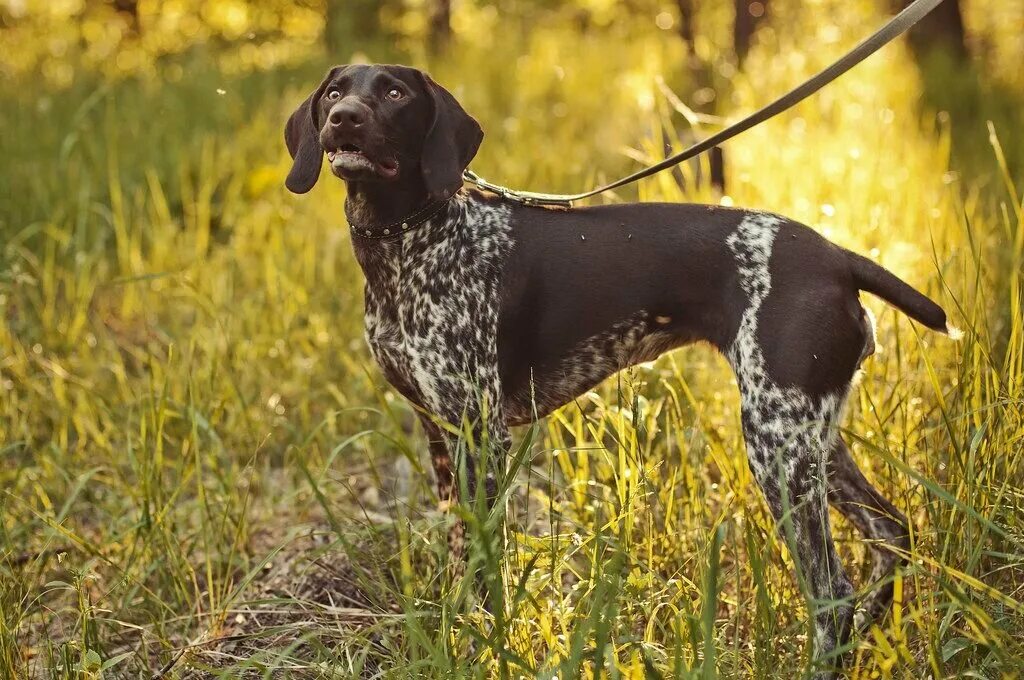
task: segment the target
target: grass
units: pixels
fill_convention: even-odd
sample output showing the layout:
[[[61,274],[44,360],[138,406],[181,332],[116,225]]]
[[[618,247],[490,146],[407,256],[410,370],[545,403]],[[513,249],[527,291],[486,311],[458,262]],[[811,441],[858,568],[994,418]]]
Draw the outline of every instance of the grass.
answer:
[[[340,677],[796,677],[806,669],[807,634],[802,596],[743,457],[736,389],[723,361],[706,347],[689,348],[624,373],[517,435],[503,489],[509,500],[505,521],[465,508],[475,560],[501,599],[486,615],[467,581],[454,580],[444,543],[447,517],[437,512],[415,413],[381,380],[361,341],[361,280],[345,235],[340,184],[325,181],[306,199],[285,194],[281,123],[325,68],[325,62],[247,76],[223,76],[196,60],[179,81],[101,83],[84,75],[65,92],[8,87],[0,146],[6,189],[0,205],[0,677],[138,677],[166,667],[171,676]],[[895,610],[854,644],[850,677],[1017,677],[1024,666],[1024,302],[1019,116],[1007,101],[994,102],[991,130],[976,106],[937,115],[919,100],[926,83],[901,47],[895,45],[796,110],[745,135],[728,148],[729,202],[780,211],[881,262],[941,302],[967,336],[958,344],[923,330],[870,298],[865,301],[878,314],[881,352],[867,362],[843,429],[868,476],[913,520],[911,565],[897,577]],[[682,49],[663,34],[572,34],[553,22],[489,46],[458,44],[433,70],[482,122],[489,135],[475,167],[485,177],[532,189],[577,189],[662,154],[661,139],[686,127],[654,86],[654,75],[676,73]],[[736,112],[761,105],[834,57],[878,18],[857,4],[844,4],[831,19],[847,29],[837,38],[822,26],[764,39],[733,83]],[[719,200],[691,180],[685,190],[667,173],[639,186],[641,200]],[[867,588],[865,544],[836,516],[840,551],[858,586]],[[960,157],[957,139],[990,142]]]

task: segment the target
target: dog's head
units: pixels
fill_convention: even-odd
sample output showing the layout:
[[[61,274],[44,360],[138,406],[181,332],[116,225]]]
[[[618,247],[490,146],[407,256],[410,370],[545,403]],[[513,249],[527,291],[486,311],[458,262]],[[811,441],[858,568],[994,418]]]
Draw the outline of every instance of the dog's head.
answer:
[[[431,198],[445,198],[461,186],[462,173],[475,155],[483,136],[480,126],[460,105],[450,93],[421,71],[409,67],[390,65],[347,65],[333,68],[316,89],[291,116],[285,128],[285,141],[294,162],[285,184],[294,193],[306,193],[313,187],[320,175],[323,153],[327,154],[333,174],[346,181],[373,182],[421,181]]]

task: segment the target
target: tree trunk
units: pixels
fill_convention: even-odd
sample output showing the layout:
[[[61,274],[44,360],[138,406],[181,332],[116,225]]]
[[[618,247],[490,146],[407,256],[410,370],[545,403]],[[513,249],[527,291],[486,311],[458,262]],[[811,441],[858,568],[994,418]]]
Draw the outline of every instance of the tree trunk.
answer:
[[[125,17],[128,21],[130,31],[137,35],[140,33],[140,24],[138,10],[138,0],[113,0],[114,9]]]
[[[428,47],[431,54],[437,54],[443,52],[451,40],[451,0],[433,0],[431,4],[429,22]]]
[[[908,38],[912,52],[919,63],[928,58],[933,52],[941,51],[959,61],[965,61],[969,56],[966,44],[964,24],[960,7],[959,0],[945,0],[920,21],[909,33]],[[910,4],[912,0],[893,0],[893,11],[900,11]]]
[[[767,14],[769,0],[734,0],[735,16],[733,27],[733,43],[738,65],[741,67],[749,51],[753,37],[758,25]]]
[[[677,4],[680,15],[680,21],[679,32],[680,36],[687,46],[691,60],[696,56],[695,47],[694,7],[693,0],[677,0]]]
[[[697,53],[695,44],[696,32],[696,0],[676,0],[676,5],[680,16],[679,35],[687,46],[686,79],[686,86],[680,89],[689,93],[683,98],[690,98],[693,94],[703,90],[711,90],[717,95],[700,102],[692,102],[693,109],[701,113],[714,113],[721,98],[715,87],[715,69],[713,64],[700,58]],[[696,159],[689,163],[695,170],[694,176],[697,184],[708,183],[721,194],[726,192],[725,171],[725,156],[722,147],[715,147],[708,151],[708,175],[703,175],[702,159]],[[701,139],[694,130],[681,135],[680,140],[684,146],[695,143]],[[678,166],[672,170],[673,177],[680,187],[686,188],[685,174]],[[666,156],[673,152],[673,145],[665,132],[663,142]]]
[[[381,31],[379,16],[381,3],[376,0],[327,0],[323,38],[324,45],[331,56],[340,56],[337,52],[343,52],[345,56],[365,45],[370,41],[380,37]]]

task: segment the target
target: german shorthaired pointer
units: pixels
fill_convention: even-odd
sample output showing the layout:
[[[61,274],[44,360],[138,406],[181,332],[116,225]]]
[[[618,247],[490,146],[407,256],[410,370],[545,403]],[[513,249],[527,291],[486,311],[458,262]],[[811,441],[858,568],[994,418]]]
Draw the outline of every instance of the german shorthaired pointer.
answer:
[[[527,206],[462,187],[462,175],[482,141],[483,131],[450,94],[421,71],[403,66],[351,65],[334,68],[288,120],[284,137],[294,162],[285,185],[295,193],[307,193],[318,180],[325,151],[333,174],[347,182],[346,210],[356,257],[364,272],[366,339],[387,380],[421,410],[442,502],[456,495],[451,455],[456,441],[429,416],[454,424],[472,423],[474,438],[500,450],[510,444],[509,428],[545,415],[620,370],[691,342],[706,341],[722,351],[738,377],[749,465],[776,520],[785,522],[815,615],[815,658],[826,662],[846,640],[854,621],[853,588],[833,546],[826,501],[833,503],[873,544],[873,580],[883,580],[902,560],[909,545],[906,517],[863,477],[836,430],[854,373],[874,348],[873,321],[859,301],[859,290],[875,294],[932,330],[950,332],[942,308],[875,263],[829,242],[807,227],[775,214],[705,205],[633,204],[566,209]],[[865,622],[884,613],[892,598],[892,583],[875,588],[856,612]],[[468,491],[474,493],[477,466],[468,464]],[[461,552],[461,533],[451,538],[453,551]],[[493,496],[493,472],[488,472],[487,496]]]

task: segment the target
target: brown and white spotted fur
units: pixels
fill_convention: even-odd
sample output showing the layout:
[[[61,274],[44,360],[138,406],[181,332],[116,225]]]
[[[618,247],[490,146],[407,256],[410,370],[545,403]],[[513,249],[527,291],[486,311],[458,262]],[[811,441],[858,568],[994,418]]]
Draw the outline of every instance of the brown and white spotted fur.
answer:
[[[808,228],[773,214],[703,205],[631,204],[562,210],[527,206],[461,187],[461,175],[479,146],[483,133],[450,94],[418,70],[398,66],[336,67],[290,119],[285,135],[294,163],[287,186],[298,194],[309,190],[318,179],[325,150],[334,173],[348,184],[347,210],[356,257],[365,274],[366,340],[387,381],[421,409],[442,501],[454,498],[456,487],[451,455],[458,442],[434,421],[471,425],[473,440],[503,451],[510,445],[509,428],[545,415],[620,370],[691,342],[706,341],[721,350],[737,375],[749,465],[790,547],[815,620],[815,656],[823,678],[835,673],[835,649],[847,640],[854,618],[853,587],[834,549],[827,508],[830,501],[873,543],[875,580],[883,581],[902,560],[908,545],[907,520],[862,476],[838,434],[838,424],[854,372],[874,348],[873,325],[859,301],[860,290],[875,293],[931,329],[947,330],[943,309],[876,264],[832,244]],[[892,583],[874,589],[858,606],[864,622],[883,614],[892,598]],[[476,493],[475,465],[469,464],[468,491]],[[492,470],[484,487],[488,499],[494,495]],[[461,534],[452,535],[452,548],[460,549]]]

